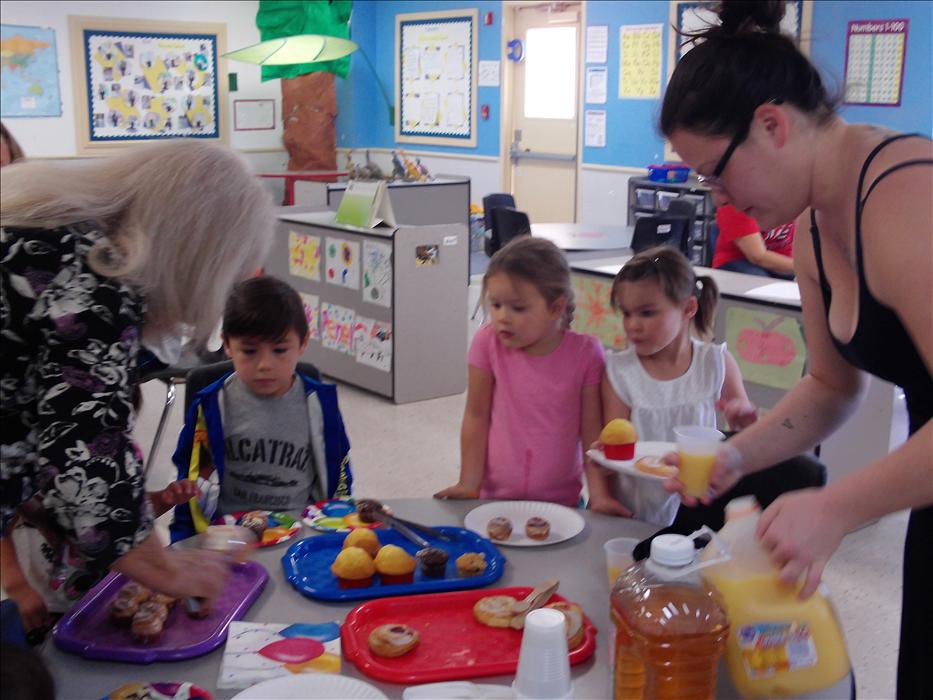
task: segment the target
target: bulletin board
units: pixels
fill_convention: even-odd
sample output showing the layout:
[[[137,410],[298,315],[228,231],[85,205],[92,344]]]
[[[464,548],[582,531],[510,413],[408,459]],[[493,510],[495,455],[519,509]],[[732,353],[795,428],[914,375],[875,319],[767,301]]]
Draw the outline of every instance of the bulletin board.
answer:
[[[69,23],[76,108],[77,151],[85,155],[135,142],[182,138],[197,138],[227,142],[227,94],[225,80],[226,24],[157,21],[69,16]]]
[[[861,20],[848,22],[845,68],[845,104],[881,106],[901,106],[907,35],[909,20],[904,19],[886,20]]]
[[[476,127],[477,43],[478,9],[466,9],[440,12],[405,14],[396,15],[395,100],[400,107],[395,129],[396,142],[469,147],[476,147]]]

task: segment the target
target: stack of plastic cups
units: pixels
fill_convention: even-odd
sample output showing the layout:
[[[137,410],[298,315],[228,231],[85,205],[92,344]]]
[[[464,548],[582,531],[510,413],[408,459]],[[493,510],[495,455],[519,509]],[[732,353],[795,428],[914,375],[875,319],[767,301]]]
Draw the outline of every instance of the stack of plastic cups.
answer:
[[[539,609],[531,612],[526,616],[516,678],[512,686],[515,697],[528,700],[565,700],[573,697],[573,686],[571,680],[564,615],[556,609]]]

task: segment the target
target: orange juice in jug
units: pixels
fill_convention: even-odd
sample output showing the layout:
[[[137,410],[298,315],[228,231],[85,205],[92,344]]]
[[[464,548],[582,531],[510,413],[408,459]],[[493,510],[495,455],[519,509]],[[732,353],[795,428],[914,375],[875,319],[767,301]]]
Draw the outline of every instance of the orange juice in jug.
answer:
[[[845,641],[834,609],[823,589],[804,601],[798,598],[800,586],[781,583],[778,571],[755,537],[759,512],[757,504],[751,496],[729,502],[726,510],[727,522],[718,536],[729,550],[730,560],[703,569],[702,574],[721,594],[731,626],[726,645],[726,662],[734,687],[746,698],[783,697],[812,693],[832,686],[848,674],[850,668]]]
[[[613,665],[613,700],[712,700],[715,695],[718,664],[729,627],[717,593],[695,573],[693,540],[680,535],[660,535],[652,541],[650,558],[634,565],[621,574],[611,594],[611,618],[615,626],[615,642]]]

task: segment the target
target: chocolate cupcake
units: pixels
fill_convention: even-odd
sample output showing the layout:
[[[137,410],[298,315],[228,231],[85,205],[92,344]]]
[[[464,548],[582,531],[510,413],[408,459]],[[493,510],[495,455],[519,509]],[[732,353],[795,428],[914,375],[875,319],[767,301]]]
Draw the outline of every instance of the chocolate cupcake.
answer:
[[[417,552],[416,556],[421,565],[421,571],[424,576],[434,578],[443,578],[446,572],[446,568],[449,557],[448,553],[436,547],[427,547]]]

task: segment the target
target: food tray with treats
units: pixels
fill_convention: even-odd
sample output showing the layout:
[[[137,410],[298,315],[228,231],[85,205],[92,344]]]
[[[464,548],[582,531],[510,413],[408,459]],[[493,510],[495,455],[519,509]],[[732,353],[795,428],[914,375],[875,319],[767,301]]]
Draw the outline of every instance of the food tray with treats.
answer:
[[[241,619],[260,594],[268,579],[268,573],[262,565],[255,562],[248,562],[232,567],[225,589],[219,598],[213,602],[210,612],[203,619],[195,619],[187,614],[185,601],[180,600],[169,610],[160,634],[150,642],[135,639],[131,625],[116,623],[111,616],[112,605],[129,579],[117,573],[110,574],[98,584],[68,613],[58,622],[53,633],[56,644],[65,651],[90,658],[142,664],[163,661],[186,659],[206,654],[225,641],[229,624],[233,620]]]
[[[645,479],[663,480],[676,474],[676,467],[662,464],[660,458],[671,452],[676,452],[677,448],[674,443],[657,441],[640,441],[635,443],[633,459],[623,460],[608,459],[602,449],[592,449],[587,451],[586,455],[599,465],[617,472]]]
[[[464,525],[467,529],[488,537],[498,545],[525,547],[547,546],[568,540],[582,532],[586,522],[577,510],[555,503],[535,501],[494,501],[482,505],[472,510],[465,516]]]
[[[302,526],[301,522],[287,513],[283,513],[263,510],[255,510],[230,513],[219,517],[211,522],[215,525],[230,525],[246,527],[254,532],[258,537],[257,547],[267,547],[276,545],[293,539],[301,532]]]
[[[447,542],[424,535],[429,545],[448,554],[442,575],[428,576],[418,558],[410,582],[386,583],[378,572],[373,574],[371,580],[361,587],[345,588],[330,568],[343,550],[344,541],[349,535],[338,533],[316,535],[292,544],[281,559],[286,579],[302,594],[315,599],[338,601],[366,599],[389,595],[402,595],[477,588],[491,584],[503,576],[506,560],[491,542],[468,530],[450,526],[439,526],[435,529],[448,536],[451,541]],[[378,547],[393,545],[402,549],[409,557],[416,557],[420,547],[411,543],[395,530],[381,529],[372,533],[378,537]],[[458,573],[457,558],[470,553],[475,553],[485,559],[485,569],[468,576]]]
[[[532,591],[532,587],[511,587],[502,589],[461,591],[449,593],[384,598],[367,602],[355,608],[346,616],[342,629],[342,649],[345,657],[367,676],[378,680],[396,683],[425,683],[497,675],[513,675],[517,669],[523,630],[507,627],[493,627],[480,623],[474,615],[473,608],[480,599],[492,596],[509,596],[520,600]],[[369,639],[374,630],[384,626],[403,627],[416,631],[419,642],[409,651],[393,657],[380,656],[372,650]],[[579,664],[592,656],[596,648],[596,627],[583,616],[583,639],[569,651],[570,665]],[[566,601],[561,595],[553,594],[548,603]]]
[[[359,517],[354,499],[335,498],[320,501],[308,505],[304,510],[302,516],[303,522],[311,528],[321,532],[348,532],[352,529],[359,528],[376,528],[381,526],[381,522],[363,522]]]

